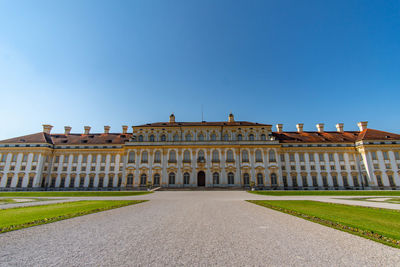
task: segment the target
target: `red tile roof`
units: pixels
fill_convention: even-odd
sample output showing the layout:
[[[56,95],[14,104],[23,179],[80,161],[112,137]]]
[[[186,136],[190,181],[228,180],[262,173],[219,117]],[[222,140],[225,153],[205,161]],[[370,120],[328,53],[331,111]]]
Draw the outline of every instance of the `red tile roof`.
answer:
[[[283,133],[273,132],[272,135],[281,143],[352,143],[363,140],[400,140],[400,135],[373,129],[367,129],[361,132],[357,131],[347,131],[342,133],[334,131],[329,131],[321,133],[317,132],[281,132]],[[11,143],[15,143],[19,144],[24,143],[28,144],[33,143],[37,144],[44,143],[59,145],[82,145],[86,144],[90,145],[97,144],[123,144],[131,139],[132,133],[123,134],[119,133],[111,133],[107,134],[101,133],[96,133],[87,135],[83,134],[71,134],[67,135],[63,134],[48,134],[42,132],[4,140],[0,141],[1,144]],[[156,124],[151,124],[156,128]],[[257,125],[266,125],[264,124],[254,124]]]

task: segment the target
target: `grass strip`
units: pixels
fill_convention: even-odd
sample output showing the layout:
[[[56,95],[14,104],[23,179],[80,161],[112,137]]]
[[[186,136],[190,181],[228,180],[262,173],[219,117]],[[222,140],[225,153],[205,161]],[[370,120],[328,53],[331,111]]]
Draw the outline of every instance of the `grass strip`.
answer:
[[[130,196],[143,195],[148,194],[153,192],[145,191],[37,191],[33,192],[0,192],[0,197],[84,197],[89,196],[87,197],[98,196],[104,197],[111,196]]]
[[[0,210],[0,233],[2,233],[32,226],[50,223],[75,217],[126,206],[144,202],[147,200],[118,200],[116,201],[104,200],[94,201],[78,201],[27,207],[20,207]]]
[[[400,248],[400,211],[387,209],[347,205],[306,200],[289,200],[285,201],[275,200],[268,201],[260,200],[247,200],[249,202],[305,219],[314,222],[340,230],[382,243],[393,247]]]
[[[391,190],[385,191],[384,190],[378,191],[367,190],[363,191],[359,190],[320,190],[322,191],[316,190],[275,190],[273,191],[247,191],[250,193],[262,195],[281,196],[286,196],[309,195],[332,196],[400,196],[400,191]]]

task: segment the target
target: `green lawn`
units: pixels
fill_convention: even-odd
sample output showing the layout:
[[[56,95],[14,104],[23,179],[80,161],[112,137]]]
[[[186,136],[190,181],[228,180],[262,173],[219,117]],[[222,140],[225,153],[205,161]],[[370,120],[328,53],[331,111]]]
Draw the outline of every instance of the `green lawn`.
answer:
[[[37,225],[49,223],[70,218],[106,210],[117,208],[143,202],[146,200],[128,200],[118,201],[102,200],[100,201],[79,201],[45,205],[37,206],[13,208],[0,210],[0,233],[19,229]]]
[[[379,191],[365,190],[366,191],[360,190],[326,190],[321,191],[317,190],[279,190],[275,191],[247,191],[251,193],[263,195],[282,196],[286,196],[309,195],[318,195],[325,196],[323,195],[332,196],[388,196],[400,196],[400,190],[398,191],[392,190],[394,191],[382,191],[384,190]]]
[[[143,195],[151,192],[145,191],[36,191],[34,192],[0,192],[0,197],[82,197],[103,196],[105,197],[110,196],[128,196]]]
[[[395,247],[400,248],[400,211],[396,210],[372,208],[340,204],[326,203],[314,201],[304,200],[267,201],[249,200],[249,202],[253,203],[296,216],[315,222],[341,230],[380,242]]]
[[[0,205],[5,204],[21,203],[32,202],[44,201],[55,200],[53,199],[36,198],[29,198],[30,201],[19,202],[15,200],[16,198],[4,198],[0,198]],[[26,199],[24,198],[17,198],[18,199]]]

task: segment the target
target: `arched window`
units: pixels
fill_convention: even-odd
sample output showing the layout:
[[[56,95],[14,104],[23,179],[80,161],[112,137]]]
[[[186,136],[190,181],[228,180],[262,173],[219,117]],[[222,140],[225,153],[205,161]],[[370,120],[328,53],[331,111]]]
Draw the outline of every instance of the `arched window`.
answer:
[[[142,154],[141,162],[143,163],[147,163],[148,161],[148,152],[147,151],[143,151]]]
[[[150,139],[148,139],[152,142],[156,141],[155,140],[155,139],[154,135],[150,135]]]
[[[176,141],[174,142],[179,141],[179,135],[177,134],[175,134],[173,138],[173,140]]]
[[[190,133],[188,133],[185,138],[187,142],[188,141],[191,141],[191,137],[192,137]]]
[[[139,142],[143,142],[143,135],[139,135],[138,140]]]
[[[228,184],[234,184],[234,174],[231,172],[229,172],[228,175]]]
[[[186,162],[190,162],[191,161],[190,154],[189,150],[185,150],[184,152],[184,156],[183,161]]]
[[[184,180],[184,184],[189,184],[190,182],[190,174],[186,172],[185,172],[183,176]]]
[[[128,163],[134,163],[135,161],[135,153],[136,152],[133,151],[129,152],[128,159]]]
[[[147,181],[147,177],[146,174],[142,174],[140,178],[140,185],[146,185]]]
[[[226,133],[224,136],[224,141],[229,141],[229,135]]]
[[[272,149],[270,149],[269,152],[269,162],[276,162],[275,151]]]
[[[161,141],[165,142],[166,140],[166,135],[164,134],[162,135],[161,136]]]
[[[258,173],[257,176],[257,184],[259,185],[263,185],[263,175],[260,173]]]
[[[201,149],[198,153],[198,161],[201,162],[205,162],[205,157],[203,149],[202,151]]]
[[[277,177],[275,173],[272,173],[270,177],[271,177],[271,185],[277,185]]]
[[[219,162],[219,154],[218,150],[213,150],[212,157],[212,161],[215,162]]]
[[[198,141],[204,141],[204,136],[201,132],[198,136]]]
[[[228,150],[227,153],[227,162],[234,162],[234,155],[232,150]]]
[[[242,153],[242,162],[249,162],[248,150],[247,152],[247,150],[243,150]]]
[[[243,137],[242,138],[242,134],[238,134],[237,136],[237,140],[240,141],[242,141]]]
[[[216,141],[216,135],[214,132],[211,136],[211,141]]]
[[[154,173],[153,184],[156,185],[160,185],[160,174],[156,173],[155,175]]]
[[[169,183],[170,185],[174,185],[175,183],[175,173],[171,172],[170,174],[169,172]]]
[[[214,172],[213,175],[213,184],[219,184],[219,173],[218,172]]]
[[[252,134],[250,134],[248,138],[250,142],[251,141],[254,141],[254,135]]]
[[[256,155],[256,162],[263,162],[261,150],[256,150],[255,157]]]
[[[249,185],[250,183],[250,178],[248,173],[244,173],[243,177],[243,181],[244,185]]]
[[[266,139],[266,135],[265,134],[261,134],[261,140],[265,141]]]
[[[161,152],[159,151],[157,151],[155,152],[154,163],[161,163]]]
[[[169,153],[169,162],[176,162],[176,154],[175,150],[170,150]]]
[[[127,186],[132,186],[133,184],[133,174],[128,174],[127,179]]]

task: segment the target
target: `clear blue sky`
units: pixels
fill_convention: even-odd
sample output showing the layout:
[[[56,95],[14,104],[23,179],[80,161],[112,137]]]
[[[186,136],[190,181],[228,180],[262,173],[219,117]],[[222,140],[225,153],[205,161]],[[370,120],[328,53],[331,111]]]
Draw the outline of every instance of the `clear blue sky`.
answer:
[[[385,0],[279,1],[167,0],[91,1],[87,0],[47,1],[0,0],[0,90],[1,96],[0,115],[0,139],[41,131],[41,123],[54,124],[53,132],[63,132],[63,125],[73,126],[72,132],[82,132],[84,124],[92,126],[93,131],[102,132],[104,125],[110,125],[112,133],[120,131],[122,124],[132,125],[167,120],[170,113],[174,112],[178,121],[201,121],[201,105],[204,104],[204,119],[208,121],[226,120],[230,110],[236,119],[274,124],[283,122],[285,130],[295,130],[295,123],[303,122],[305,130],[315,130],[315,123],[324,122],[327,130],[334,130],[335,123],[344,122],[346,130],[355,130],[357,121],[369,120],[369,127],[400,133],[400,2]]]

